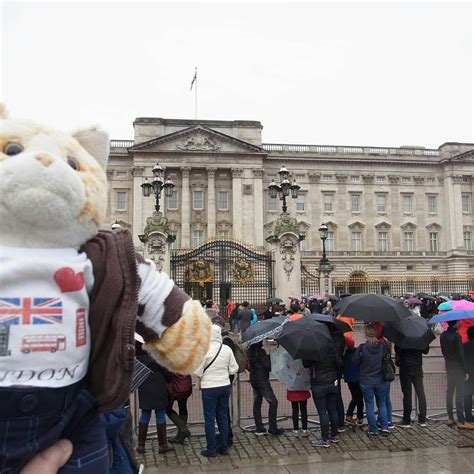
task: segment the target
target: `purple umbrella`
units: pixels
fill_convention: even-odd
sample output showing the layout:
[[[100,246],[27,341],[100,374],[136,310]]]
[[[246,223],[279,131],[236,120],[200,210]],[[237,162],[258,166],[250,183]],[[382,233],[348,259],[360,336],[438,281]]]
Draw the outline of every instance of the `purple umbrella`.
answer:
[[[422,303],[419,299],[414,297],[411,297],[407,299],[406,302],[411,305],[421,305]]]

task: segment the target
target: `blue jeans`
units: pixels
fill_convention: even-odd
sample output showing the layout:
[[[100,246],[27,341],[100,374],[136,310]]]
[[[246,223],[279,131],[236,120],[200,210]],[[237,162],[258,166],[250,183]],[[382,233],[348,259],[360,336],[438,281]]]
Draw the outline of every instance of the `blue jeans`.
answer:
[[[337,436],[338,430],[338,422],[337,403],[338,387],[333,384],[327,385],[314,385],[311,386],[313,398],[319,415],[321,432],[321,436],[324,441],[328,441],[330,437],[334,437]]]
[[[151,418],[152,410],[141,409],[141,415],[139,421],[140,424],[149,424]],[[156,422],[158,424],[162,424],[166,423],[166,418],[165,416],[166,412],[166,408],[162,408],[164,409],[159,409],[155,410]]]
[[[100,474],[109,472],[108,447],[105,430],[96,407],[96,401],[90,392],[80,382],[71,386],[53,389],[47,388],[16,388],[12,387],[0,389],[0,473],[5,474],[17,473],[27,461],[37,453],[47,448],[60,438],[69,439],[73,445],[73,453],[67,464],[57,471],[61,474],[79,473],[84,474]]]
[[[390,395],[391,383],[391,382],[386,381],[385,383],[384,381],[385,387],[385,403],[387,414],[387,421],[389,425],[392,424],[392,404]],[[378,424],[381,425],[381,421],[380,410],[377,419]]]
[[[209,453],[216,453],[218,449],[221,452],[226,452],[228,448],[229,424],[228,415],[231,385],[211,388],[203,388],[201,391],[205,424],[206,448]],[[220,447],[216,446],[215,424],[217,420],[220,436]]]
[[[362,390],[366,408],[366,414],[369,427],[369,430],[374,433],[378,433],[377,427],[377,423],[375,415],[374,395],[379,413],[381,428],[384,429],[388,429],[388,421],[386,403],[386,382],[383,383],[375,385],[368,385],[360,384],[361,392]]]

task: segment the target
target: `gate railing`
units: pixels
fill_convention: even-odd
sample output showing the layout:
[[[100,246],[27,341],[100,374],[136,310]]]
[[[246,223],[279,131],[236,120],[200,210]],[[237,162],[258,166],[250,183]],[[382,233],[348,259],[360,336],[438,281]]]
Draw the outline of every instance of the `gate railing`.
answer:
[[[389,294],[393,296],[401,296],[407,293],[417,293],[422,292],[430,294],[434,294],[440,292],[452,292],[467,293],[474,289],[474,275],[470,274],[466,275],[441,276],[423,275],[394,275],[370,277],[359,276],[347,277],[332,277],[332,283],[336,293],[376,293]]]

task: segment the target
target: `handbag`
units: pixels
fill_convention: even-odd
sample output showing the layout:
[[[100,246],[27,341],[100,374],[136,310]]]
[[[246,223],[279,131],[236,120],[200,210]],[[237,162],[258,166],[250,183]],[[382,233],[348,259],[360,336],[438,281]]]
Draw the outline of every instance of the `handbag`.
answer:
[[[214,362],[218,356],[222,348],[222,345],[224,344],[221,343],[219,348],[216,354],[212,360],[208,365],[206,365],[201,376],[199,377],[198,378],[197,386],[198,390],[201,390],[201,379],[205,372]]]
[[[393,361],[389,352],[385,352],[383,356],[382,361],[382,370],[383,380],[385,381],[392,382],[395,378],[395,367]]]

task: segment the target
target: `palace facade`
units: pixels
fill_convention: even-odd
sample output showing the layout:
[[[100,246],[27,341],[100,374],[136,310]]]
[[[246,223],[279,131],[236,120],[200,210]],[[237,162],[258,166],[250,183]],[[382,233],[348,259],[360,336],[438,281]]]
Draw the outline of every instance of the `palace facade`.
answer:
[[[141,185],[146,177],[152,178],[151,168],[158,162],[176,186],[172,197],[160,199],[161,209],[176,237],[173,248],[191,248],[213,237],[239,239],[264,249],[271,224],[281,213],[281,201],[270,197],[268,187],[273,179],[278,182],[278,171],[284,164],[301,188],[297,199],[288,199],[288,212],[308,229],[300,245],[302,264],[314,273],[321,255],[321,242],[318,231],[321,222],[330,227],[325,249],[333,266],[332,279],[347,278],[355,275],[380,278],[389,275],[411,275],[418,278],[432,276],[460,278],[474,274],[474,227],[473,222],[474,144],[445,142],[436,149],[407,146],[398,148],[358,146],[296,145],[262,143],[262,124],[257,121],[217,121],[138,118],[134,122],[134,140],[112,140],[108,166],[109,202],[108,218],[131,228],[136,243],[154,209],[154,197],[142,197]]]

